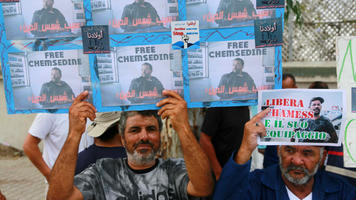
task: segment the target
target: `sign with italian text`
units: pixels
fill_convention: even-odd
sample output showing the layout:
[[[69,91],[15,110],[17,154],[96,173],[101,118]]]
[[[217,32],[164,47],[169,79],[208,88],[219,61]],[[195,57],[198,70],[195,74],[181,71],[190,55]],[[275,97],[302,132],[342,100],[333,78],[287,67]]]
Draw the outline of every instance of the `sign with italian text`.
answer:
[[[267,136],[259,139],[259,144],[264,145],[291,145],[336,146],[340,146],[343,139],[345,126],[345,99],[343,90],[307,89],[285,89],[281,90],[267,90],[259,92],[259,101],[258,105],[259,111],[270,107],[270,113],[261,121],[266,128]]]

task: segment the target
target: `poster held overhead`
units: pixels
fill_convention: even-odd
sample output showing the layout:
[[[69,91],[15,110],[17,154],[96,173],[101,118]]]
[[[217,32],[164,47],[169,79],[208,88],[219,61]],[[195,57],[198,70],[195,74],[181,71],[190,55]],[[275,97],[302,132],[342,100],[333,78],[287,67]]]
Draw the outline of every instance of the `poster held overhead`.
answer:
[[[259,92],[259,98],[258,109],[261,110],[270,107],[270,112],[262,121],[266,128],[267,136],[259,139],[259,144],[264,145],[297,145],[330,146],[340,146],[342,140],[345,127],[345,99],[343,90],[293,89],[285,89],[281,90],[267,90]]]
[[[84,90],[85,86],[90,85],[89,69],[87,56],[81,53],[81,50],[63,50],[59,51],[44,51],[17,53],[9,53],[9,62],[11,74],[12,86],[12,90],[15,102],[14,106],[16,110],[39,109],[54,109],[69,108],[72,102],[77,95]]]
[[[7,33],[6,35],[8,40],[20,40],[38,38],[48,38],[71,37],[76,37],[80,36],[80,27],[85,25],[85,19],[83,5],[83,0],[45,0],[41,1],[25,0],[21,0],[19,3],[3,4],[4,22]]]

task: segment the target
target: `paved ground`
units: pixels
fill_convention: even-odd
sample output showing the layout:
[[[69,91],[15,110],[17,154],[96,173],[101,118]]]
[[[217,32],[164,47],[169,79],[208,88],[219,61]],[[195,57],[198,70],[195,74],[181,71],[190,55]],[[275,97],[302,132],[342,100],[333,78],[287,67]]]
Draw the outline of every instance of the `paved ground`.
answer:
[[[7,200],[42,200],[46,198],[44,194],[45,190],[45,185],[43,177],[31,163],[27,157],[22,156],[17,158],[11,157],[0,157],[0,189],[2,193],[6,196]]]

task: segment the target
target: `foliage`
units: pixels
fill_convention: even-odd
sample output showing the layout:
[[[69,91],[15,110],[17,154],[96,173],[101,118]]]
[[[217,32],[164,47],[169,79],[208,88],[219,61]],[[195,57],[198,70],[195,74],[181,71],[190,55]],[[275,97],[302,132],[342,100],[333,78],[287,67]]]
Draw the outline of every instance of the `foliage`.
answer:
[[[301,3],[299,3],[299,1],[290,0],[286,0],[287,6],[286,4],[286,9],[284,17],[285,18],[285,22],[288,22],[289,16],[291,12],[293,12],[295,16],[295,20],[294,22],[300,26],[302,26],[303,21],[302,10],[303,12],[303,7]]]

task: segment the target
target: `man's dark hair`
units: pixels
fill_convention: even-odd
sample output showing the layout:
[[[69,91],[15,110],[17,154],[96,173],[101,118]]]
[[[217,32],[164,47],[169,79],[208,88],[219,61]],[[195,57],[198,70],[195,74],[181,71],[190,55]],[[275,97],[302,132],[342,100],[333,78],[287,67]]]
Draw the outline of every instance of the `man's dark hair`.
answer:
[[[152,65],[150,63],[146,62],[142,64],[142,66],[145,65],[150,67],[151,71],[153,70],[152,67]]]
[[[119,133],[119,129],[118,126],[119,122],[112,124],[101,136],[100,136],[97,138],[104,142],[106,142],[112,139]]]
[[[244,60],[240,58],[235,58],[234,61],[240,61],[242,65],[243,67],[244,65]]]
[[[163,124],[162,121],[161,117],[158,115],[156,110],[147,110],[143,111],[134,111],[122,112],[121,115],[119,123],[119,131],[122,137],[124,136],[124,134],[126,126],[127,118],[132,116],[139,115],[146,117],[148,117],[152,116],[156,118],[158,122],[159,128],[159,132],[161,132]]]
[[[293,75],[289,73],[284,73],[282,76],[282,80],[286,80],[287,78],[291,78],[295,84],[296,82],[294,75]]]
[[[62,78],[62,73],[60,69],[58,67],[54,67],[50,70],[57,70],[59,73]]]
[[[309,89],[327,89],[329,88],[327,84],[328,83],[326,83],[322,81],[316,81],[312,83],[311,84],[309,87]]]
[[[315,97],[311,99],[310,102],[309,106],[310,106],[312,102],[317,100],[320,101],[321,104],[324,103],[324,99],[321,97]]]

